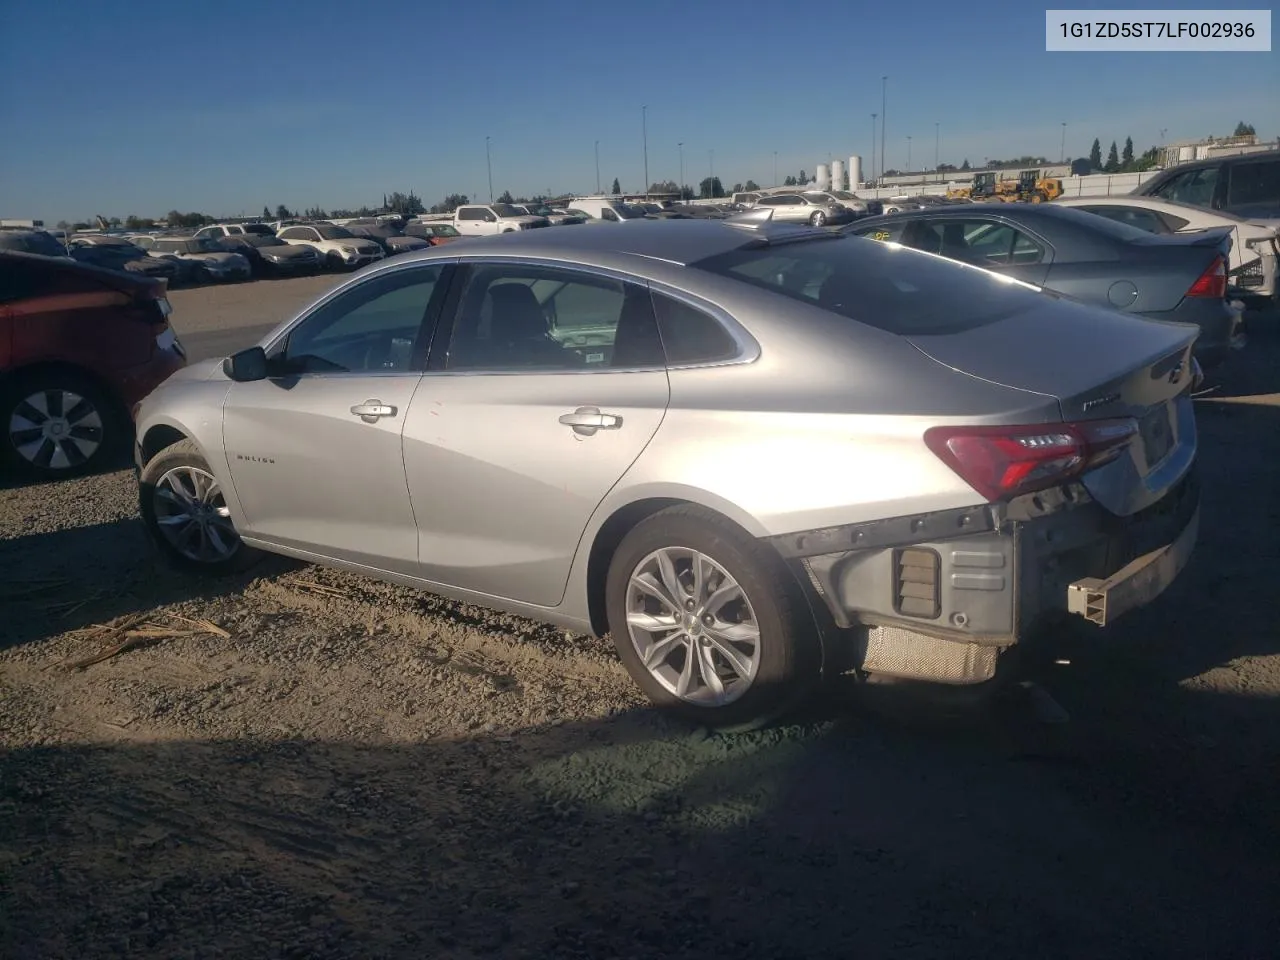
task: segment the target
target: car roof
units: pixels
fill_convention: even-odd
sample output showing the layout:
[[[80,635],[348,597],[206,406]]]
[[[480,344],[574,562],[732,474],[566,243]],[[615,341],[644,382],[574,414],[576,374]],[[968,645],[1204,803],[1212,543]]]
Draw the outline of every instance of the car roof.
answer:
[[[588,263],[596,255],[657,260],[682,266],[750,244],[806,236],[830,236],[828,232],[814,228],[780,224],[733,225],[732,221],[691,220],[656,220],[625,224],[600,224],[584,230],[550,229],[516,232],[488,237],[472,237],[466,243],[466,256],[528,256]],[[438,258],[455,259],[462,254],[453,247],[436,247],[426,251],[397,258],[398,262]]]
[[[153,278],[111,270],[67,258],[59,258],[12,250],[0,250],[0,262],[7,261],[25,266],[41,265],[55,269],[81,273],[115,288],[125,287],[148,286],[161,282]]]

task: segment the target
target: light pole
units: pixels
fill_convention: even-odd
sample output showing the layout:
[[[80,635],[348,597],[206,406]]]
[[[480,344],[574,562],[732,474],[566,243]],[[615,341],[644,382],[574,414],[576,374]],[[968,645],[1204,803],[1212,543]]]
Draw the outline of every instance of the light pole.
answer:
[[[685,171],[683,155],[683,142],[678,142],[679,154],[680,176],[679,190],[682,201],[689,199],[684,196],[685,181]]]
[[[885,164],[885,146],[887,138],[887,75],[882,77],[882,100],[881,123],[881,140],[880,144],[881,154],[880,173],[883,178],[886,169]]]
[[[647,104],[642,107],[642,134],[643,140],[645,193],[646,201],[649,197],[650,193],[650,188],[648,170],[647,145]]]
[[[868,182],[877,183],[876,170],[876,148],[877,122],[878,114],[873,112],[871,115],[873,123],[872,124],[872,146],[870,159],[871,175]]]
[[[935,121],[935,172],[938,172],[940,168],[940,121]]]
[[[714,187],[715,183],[714,172],[714,148],[709,151],[709,166],[710,178],[708,186],[708,191],[710,195],[710,198],[714,199]]]
[[[489,199],[491,204],[494,199],[492,178],[491,155],[490,145],[492,137],[486,136],[485,140],[486,148],[486,160],[488,175]]]
[[[597,187],[597,194],[601,194],[602,191],[600,173],[599,154],[599,141],[595,140],[595,163]]]
[[[778,151],[774,150],[773,153],[773,185],[776,189],[778,185]]]
[[[1065,163],[1065,140],[1067,124],[1066,122],[1062,122],[1062,135],[1060,149],[1060,163]]]
[[[911,172],[911,152],[912,138],[909,134],[906,139],[907,141],[907,172]]]

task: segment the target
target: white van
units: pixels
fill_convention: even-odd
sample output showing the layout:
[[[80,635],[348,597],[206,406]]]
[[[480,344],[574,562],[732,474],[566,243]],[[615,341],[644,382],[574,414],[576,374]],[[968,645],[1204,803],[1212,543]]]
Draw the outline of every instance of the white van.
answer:
[[[609,197],[580,197],[572,199],[568,205],[568,213],[585,216],[589,222],[601,221],[608,222],[624,222],[646,219],[646,213],[641,209],[625,203],[617,198]]]

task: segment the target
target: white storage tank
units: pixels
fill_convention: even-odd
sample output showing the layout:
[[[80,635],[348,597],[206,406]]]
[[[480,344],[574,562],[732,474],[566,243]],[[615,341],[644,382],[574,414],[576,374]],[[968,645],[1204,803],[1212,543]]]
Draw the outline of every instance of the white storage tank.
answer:
[[[831,190],[841,191],[846,189],[844,161],[838,159],[833,161],[831,168]]]
[[[1179,148],[1178,155],[1178,162],[1194,161],[1196,151],[1194,146],[1183,146]]]
[[[857,155],[851,155],[848,160],[849,190],[856,191],[862,183],[861,157]]]
[[[830,189],[830,172],[827,164],[818,164],[815,172],[816,190],[821,191],[826,191]]]

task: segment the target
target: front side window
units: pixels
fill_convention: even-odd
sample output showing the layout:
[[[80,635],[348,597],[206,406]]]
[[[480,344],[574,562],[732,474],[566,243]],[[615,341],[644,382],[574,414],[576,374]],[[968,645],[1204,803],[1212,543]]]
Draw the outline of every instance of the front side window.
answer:
[[[443,270],[443,264],[397,271],[377,276],[356,286],[324,304],[303,320],[290,332],[283,353],[274,361],[281,375],[316,373],[367,373],[410,372],[413,368],[427,311]]]
[[[963,262],[985,267],[1034,264],[1043,260],[1043,251],[1037,243],[1010,225],[996,221],[978,219],[972,220],[949,219],[925,222],[919,225],[908,242],[913,247]]]
[[[549,268],[502,265],[475,269],[463,294],[449,348],[447,370],[471,370],[556,372],[661,366],[663,359],[652,306],[646,287],[581,272]]]

